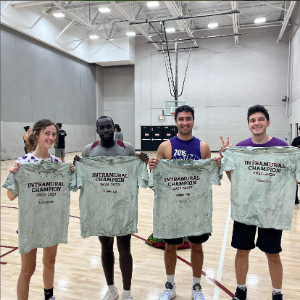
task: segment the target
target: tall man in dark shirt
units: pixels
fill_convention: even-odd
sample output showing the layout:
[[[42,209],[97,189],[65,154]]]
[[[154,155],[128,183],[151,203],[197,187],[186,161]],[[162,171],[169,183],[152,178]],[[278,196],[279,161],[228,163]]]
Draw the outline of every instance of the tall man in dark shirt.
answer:
[[[62,162],[65,162],[65,138],[67,135],[65,131],[63,130],[62,129],[62,123],[56,123],[56,124],[58,131],[58,143],[56,147],[55,148],[55,156],[59,158]]]

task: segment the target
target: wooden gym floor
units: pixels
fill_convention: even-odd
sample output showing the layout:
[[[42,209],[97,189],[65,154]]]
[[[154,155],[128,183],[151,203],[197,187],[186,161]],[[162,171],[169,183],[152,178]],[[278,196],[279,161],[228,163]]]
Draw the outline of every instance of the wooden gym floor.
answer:
[[[101,249],[97,236],[84,239],[80,236],[79,204],[78,204],[79,192],[71,193],[71,215],[69,227],[69,243],[59,245],[56,266],[54,290],[57,300],[76,299],[92,300],[102,298],[106,291],[106,284],[101,264]],[[225,175],[222,181],[222,186],[213,186],[213,232],[211,238],[204,245],[204,263],[201,283],[206,300],[229,300],[236,287],[234,264],[236,250],[230,247],[232,228],[232,222],[229,211],[230,183]],[[132,295],[135,300],[157,300],[163,290],[166,279],[164,265],[164,251],[147,246],[143,240],[148,238],[152,231],[153,192],[149,189],[139,189],[139,219],[137,235],[132,237],[132,251],[134,262],[134,268],[132,286]],[[18,200],[10,201],[6,195],[6,190],[2,187],[1,192],[1,300],[11,300],[16,299],[16,288],[20,267],[20,256],[17,249],[18,245],[18,236],[16,232],[18,225]],[[284,300],[300,300],[300,205],[294,211],[292,229],[283,233],[282,245],[283,251],[281,255],[284,270],[283,287]],[[258,248],[250,253],[250,266],[247,279],[248,291],[249,300],[272,300],[271,293],[272,289],[266,257]],[[191,299],[192,270],[189,264],[190,260],[190,250],[179,250],[177,255],[181,258],[177,262],[175,281],[177,286],[176,300]],[[30,284],[30,300],[43,300],[42,263],[42,252],[39,248],[37,258],[37,267]],[[1,161],[1,186],[8,175],[8,169],[13,165],[14,160]],[[116,263],[115,268],[115,282],[119,292],[123,291],[118,261],[118,253],[115,246]],[[74,155],[79,153],[68,153],[65,161],[72,161]],[[148,152],[149,157],[155,157],[156,152]]]

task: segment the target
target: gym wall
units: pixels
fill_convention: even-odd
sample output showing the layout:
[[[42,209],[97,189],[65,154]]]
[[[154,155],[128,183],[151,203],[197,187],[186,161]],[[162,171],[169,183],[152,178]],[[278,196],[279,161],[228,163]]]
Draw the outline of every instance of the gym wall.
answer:
[[[106,67],[97,66],[97,84],[99,88],[99,95],[97,102],[99,106],[98,112],[98,116],[106,115],[111,117],[114,121],[116,123],[120,125],[123,135],[124,141],[128,142],[133,146],[135,146],[135,141],[134,137],[135,129],[135,106],[134,83],[134,66],[128,66]]]
[[[195,108],[195,120],[194,135],[209,144],[213,152],[220,148],[220,135],[230,137],[230,142],[234,144],[249,137],[249,133],[246,116],[248,107],[257,104],[265,105],[270,112],[271,124],[268,133],[284,140],[288,138],[288,118],[286,114],[286,104],[281,101],[287,93],[288,55],[289,49],[288,34],[285,34],[281,42],[276,42],[281,28],[276,27],[242,30],[237,47],[232,37],[198,40],[199,48],[192,50],[184,91],[181,100],[188,100],[188,104]],[[162,53],[157,51],[152,45],[148,44],[143,37],[137,37],[136,42],[135,88],[135,147],[140,150],[141,144],[141,133],[140,129],[142,125],[173,125],[175,120],[171,117],[167,117],[163,120],[158,120],[164,105],[164,101],[173,99],[170,95],[163,57]],[[179,90],[181,89],[188,53],[184,52],[179,54]],[[232,29],[224,30],[194,32],[194,36],[232,33]],[[187,35],[175,35],[171,38],[183,38]],[[172,61],[174,67],[174,54],[172,54]]]
[[[290,69],[290,85],[291,89],[289,99],[289,113],[290,115],[289,122],[292,126],[292,131],[291,138],[293,139],[296,135],[297,130],[295,124],[299,124],[297,125],[300,126],[300,3],[298,2],[295,7],[292,18],[291,42]]]
[[[1,25],[0,29],[1,39],[1,159],[15,159],[24,153],[23,136],[25,132],[23,128],[26,124],[31,126],[39,119],[48,118],[55,122],[61,122],[68,135],[66,139],[66,152],[81,151],[85,145],[94,141],[96,136],[95,132],[96,110],[96,67],[73,58],[42,43]]]

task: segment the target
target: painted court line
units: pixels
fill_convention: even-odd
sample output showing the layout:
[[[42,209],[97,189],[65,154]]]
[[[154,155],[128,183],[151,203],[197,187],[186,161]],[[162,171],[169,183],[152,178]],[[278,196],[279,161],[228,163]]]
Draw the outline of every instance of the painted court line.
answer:
[[[225,256],[226,244],[228,235],[228,231],[230,219],[231,206],[229,203],[227,218],[226,223],[223,240],[222,247],[220,255],[219,265],[218,267],[216,280],[219,281],[221,281],[222,277],[224,261]],[[219,287],[218,289],[216,285],[214,292],[213,300],[218,300],[219,298]],[[233,293],[231,296],[234,297]]]
[[[219,282],[218,280],[220,280],[218,276],[217,275],[217,279],[216,279],[209,277],[206,273],[202,271],[202,274],[209,280],[222,290],[231,297],[233,298],[235,295]],[[191,266],[191,263],[179,256],[177,256],[178,259],[190,266]],[[146,239],[134,234],[131,235],[145,242],[147,240]],[[229,221],[227,216],[226,228],[228,228],[224,230],[228,233],[228,229]],[[2,207],[9,208],[18,209],[17,207],[1,206]],[[80,219],[80,217],[76,216],[70,215],[70,217]],[[17,249],[15,249],[6,254],[4,255],[6,255],[18,249],[18,247],[13,247]],[[220,265],[219,263],[218,273],[219,275],[219,271]],[[224,246],[224,238],[223,240],[223,244]],[[222,246],[222,252],[224,247]],[[230,207],[229,205],[229,210],[227,210],[230,211]],[[226,244],[226,239],[225,241],[225,246]],[[225,254],[225,249],[224,251],[224,256]],[[221,271],[221,276],[222,274],[222,269]],[[228,211],[229,216],[230,216],[230,214]],[[222,253],[221,251],[221,255],[222,257]],[[222,263],[222,267],[223,269],[223,265]],[[225,233],[224,236],[225,238]],[[165,249],[160,249],[163,250]],[[224,257],[223,260],[224,262]]]
[[[13,249],[1,255],[0,258],[1,258],[17,250],[19,248],[17,247],[8,246],[0,245],[0,247],[2,247],[11,249]],[[5,262],[1,262],[1,264],[8,264]]]

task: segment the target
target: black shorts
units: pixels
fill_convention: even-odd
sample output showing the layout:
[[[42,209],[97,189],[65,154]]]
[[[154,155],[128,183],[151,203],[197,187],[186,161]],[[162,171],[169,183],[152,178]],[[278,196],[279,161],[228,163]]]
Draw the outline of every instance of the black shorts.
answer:
[[[257,226],[248,225],[244,224],[234,221],[233,229],[231,247],[241,250],[250,250],[255,248],[255,240],[256,230]],[[260,250],[266,253],[274,254],[282,252],[281,244],[282,230],[270,229],[262,228],[258,228],[258,235],[256,245]]]
[[[188,236],[188,240],[192,243],[198,244],[206,242],[209,238],[211,234],[210,233],[206,233],[208,234],[205,234],[197,236]],[[164,239],[165,243],[176,245],[179,245],[183,243],[183,238],[176,238],[174,239]]]

